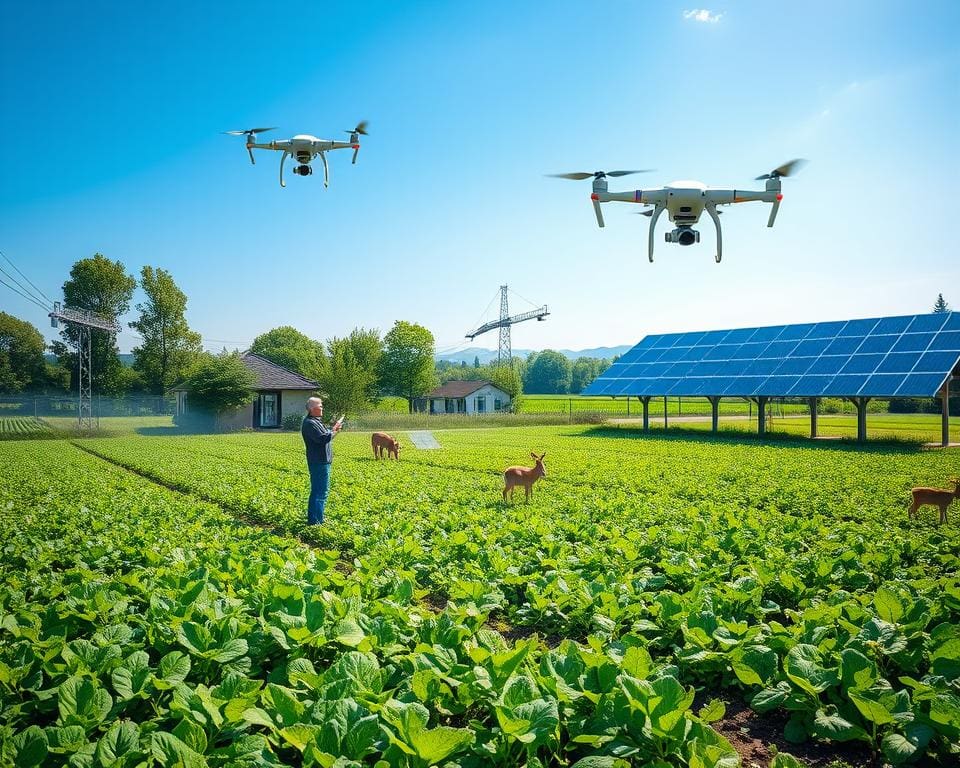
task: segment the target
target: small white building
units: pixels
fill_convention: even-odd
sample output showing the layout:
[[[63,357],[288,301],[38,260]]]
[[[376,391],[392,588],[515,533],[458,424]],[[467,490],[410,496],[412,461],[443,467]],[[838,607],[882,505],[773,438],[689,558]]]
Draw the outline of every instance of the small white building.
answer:
[[[218,415],[217,424],[219,428],[229,430],[249,428],[258,429],[279,428],[285,417],[291,414],[306,415],[306,400],[317,391],[319,384],[253,353],[245,352],[241,358],[243,363],[257,377],[254,389],[256,396],[252,402],[238,409]],[[177,397],[177,414],[182,415],[189,409],[188,394],[183,386],[173,387]]]
[[[415,404],[415,409],[433,414],[479,414],[499,412],[509,408],[511,400],[508,394],[487,380],[451,380],[431,392]]]

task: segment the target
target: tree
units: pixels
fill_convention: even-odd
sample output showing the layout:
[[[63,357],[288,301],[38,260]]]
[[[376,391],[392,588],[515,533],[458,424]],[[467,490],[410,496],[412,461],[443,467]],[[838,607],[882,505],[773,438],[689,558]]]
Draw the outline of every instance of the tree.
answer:
[[[142,345],[133,348],[134,360],[133,368],[142,375],[147,390],[154,394],[164,394],[169,388],[182,379],[196,356],[202,351],[200,334],[190,330],[185,317],[187,299],[184,293],[178,288],[169,272],[147,266],[142,269],[140,283],[148,299],[136,307],[140,312],[140,319],[128,324],[143,337]]]
[[[252,401],[255,397],[256,376],[243,362],[239,353],[235,352],[231,353],[224,352],[218,355],[200,352],[188,373],[185,383],[190,421],[196,423],[214,423],[217,414],[240,407]]]
[[[28,390],[42,389],[46,382],[46,365],[44,357],[45,343],[42,335],[32,324],[0,311],[0,394],[14,394]]]
[[[570,394],[578,394],[609,366],[609,361],[605,359],[586,357],[579,357],[572,365],[571,371]]]
[[[505,365],[491,366],[487,375],[483,377],[488,379],[496,386],[510,396],[512,403],[516,406],[519,399],[523,393],[523,380],[519,366],[503,364]]]
[[[335,338],[328,340],[326,363],[320,377],[320,388],[328,402],[328,410],[332,412],[356,414],[366,408],[370,400],[376,396],[378,383],[378,365],[383,351],[378,331],[361,329],[355,329],[348,338]]]
[[[324,367],[324,349],[321,343],[313,340],[289,325],[270,330],[254,339],[250,351],[263,357],[276,364],[296,372],[309,379],[318,380]]]
[[[479,369],[481,366],[480,362],[479,357],[478,355],[475,355],[474,366],[474,368]]]
[[[425,395],[434,385],[435,379],[433,358],[434,354],[434,338],[431,332],[422,326],[404,321],[396,321],[395,325],[386,335],[384,339],[385,348],[380,363],[380,384],[383,391],[403,397],[408,401],[408,411],[413,412],[413,399]]]
[[[63,285],[64,302],[67,307],[92,311],[115,319],[127,312],[136,286],[135,277],[127,274],[121,261],[111,261],[97,252],[93,257],[77,261],[71,269],[70,277]],[[125,378],[122,364],[119,359],[115,338],[106,332],[94,330],[91,334],[91,374],[93,389],[108,394],[122,394]],[[76,388],[78,375],[76,354],[62,344],[55,347],[62,364],[70,368],[72,376],[71,388]],[[74,346],[79,336],[79,330],[73,325],[66,324],[60,334]]]
[[[535,356],[528,364],[524,388],[526,392],[533,394],[564,394],[569,391],[571,375],[570,361],[562,354],[553,350],[544,350]]]
[[[933,313],[943,313],[951,311],[948,304],[944,299],[941,292],[936,301],[933,309]]]

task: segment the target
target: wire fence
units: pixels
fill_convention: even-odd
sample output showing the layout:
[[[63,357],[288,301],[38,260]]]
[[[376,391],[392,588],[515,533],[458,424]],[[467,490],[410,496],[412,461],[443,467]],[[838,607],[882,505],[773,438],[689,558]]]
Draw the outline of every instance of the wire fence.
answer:
[[[79,415],[79,398],[75,396],[2,396],[0,400],[0,417],[32,417],[36,419],[77,419]],[[95,395],[91,401],[93,419],[104,417],[170,416],[175,412],[176,397],[154,396],[122,397],[118,398]]]

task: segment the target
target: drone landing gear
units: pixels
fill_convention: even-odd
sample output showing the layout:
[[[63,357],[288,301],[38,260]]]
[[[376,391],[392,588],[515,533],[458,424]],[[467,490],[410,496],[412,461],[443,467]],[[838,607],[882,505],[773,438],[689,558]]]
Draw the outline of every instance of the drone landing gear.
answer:
[[[716,263],[720,263],[722,256],[722,237],[720,220],[715,204],[708,204],[704,207],[715,223],[717,240],[717,251],[715,257]]]
[[[654,243],[654,232],[657,221],[665,208],[665,206],[661,203],[657,203],[651,216],[648,234],[648,254],[649,262],[653,263]]]

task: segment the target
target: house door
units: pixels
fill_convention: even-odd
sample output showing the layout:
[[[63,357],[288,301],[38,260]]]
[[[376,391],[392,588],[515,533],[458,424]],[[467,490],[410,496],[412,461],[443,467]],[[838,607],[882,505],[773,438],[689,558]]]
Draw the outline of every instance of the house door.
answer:
[[[259,424],[260,427],[275,427],[279,425],[278,414],[277,393],[261,393],[259,396],[259,415],[260,413]]]

